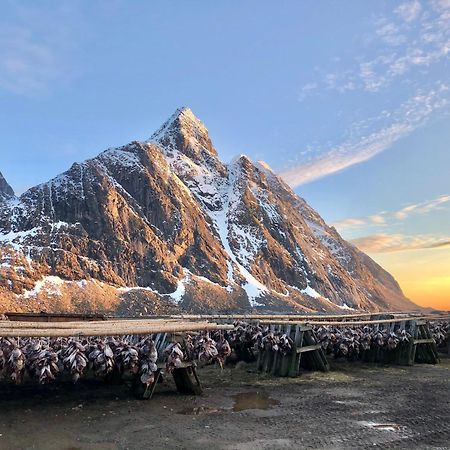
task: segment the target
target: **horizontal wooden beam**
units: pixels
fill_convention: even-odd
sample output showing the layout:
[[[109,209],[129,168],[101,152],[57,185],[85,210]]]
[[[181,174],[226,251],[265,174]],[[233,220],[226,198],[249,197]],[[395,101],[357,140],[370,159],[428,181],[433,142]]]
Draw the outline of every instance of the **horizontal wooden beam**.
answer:
[[[169,333],[195,331],[230,330],[234,328],[232,324],[220,324],[204,322],[171,322],[167,323],[143,324],[140,326],[133,324],[129,326],[119,326],[111,327],[98,325],[98,327],[91,328],[85,327],[77,327],[75,328],[69,327],[61,329],[59,328],[0,328],[0,337],[68,337],[111,336],[134,335],[143,335],[160,333],[165,332]],[[107,325],[107,321],[101,323]]]
[[[416,339],[412,342],[415,344],[435,344],[435,340],[431,338],[427,338],[429,339]]]
[[[299,353],[303,353],[311,351],[319,350],[321,348],[321,344],[313,344],[315,345],[310,345],[303,347],[297,348],[296,352],[299,354]]]
[[[30,328],[39,329],[37,328],[50,329],[82,328],[95,328],[99,326],[103,326],[112,328],[117,326],[142,325],[151,324],[149,325],[172,323],[191,323],[193,322],[177,319],[126,319],[122,320],[78,321],[48,322],[43,322],[39,321],[35,322],[29,321],[10,321],[6,320],[0,321],[0,329],[5,328],[17,329]],[[205,320],[203,323],[207,323]]]

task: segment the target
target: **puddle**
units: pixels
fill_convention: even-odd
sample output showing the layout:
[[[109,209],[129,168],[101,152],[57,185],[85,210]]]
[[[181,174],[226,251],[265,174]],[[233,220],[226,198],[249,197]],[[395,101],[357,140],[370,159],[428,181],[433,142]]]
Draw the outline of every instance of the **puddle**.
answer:
[[[386,423],[366,422],[359,422],[361,425],[375,429],[377,429],[383,431],[389,431],[391,432],[400,431],[402,427],[400,425],[393,423]]]
[[[234,399],[234,404],[231,409],[225,408],[214,408],[206,406],[198,406],[185,408],[177,412],[177,414],[188,415],[200,415],[217,413],[226,411],[230,411],[236,412],[253,409],[264,410],[270,409],[270,408],[279,404],[279,401],[271,398],[266,394],[255,391],[253,392],[240,393],[232,396]]]
[[[223,411],[223,409],[207,407],[208,406],[196,406],[198,407],[194,407],[186,408],[178,412],[178,414],[187,415],[199,415],[215,413],[222,411]]]
[[[232,411],[237,412],[252,409],[266,410],[270,408],[279,404],[279,401],[271,398],[266,394],[255,391],[256,392],[250,392],[237,394],[233,396],[235,401]]]

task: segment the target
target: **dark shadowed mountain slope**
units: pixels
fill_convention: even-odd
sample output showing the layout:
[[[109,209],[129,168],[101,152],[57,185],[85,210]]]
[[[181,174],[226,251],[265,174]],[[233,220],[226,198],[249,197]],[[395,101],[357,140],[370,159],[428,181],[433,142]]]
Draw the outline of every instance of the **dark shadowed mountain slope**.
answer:
[[[14,196],[14,192],[10,185],[7,182],[3,176],[1,172],[0,173],[0,199]]]

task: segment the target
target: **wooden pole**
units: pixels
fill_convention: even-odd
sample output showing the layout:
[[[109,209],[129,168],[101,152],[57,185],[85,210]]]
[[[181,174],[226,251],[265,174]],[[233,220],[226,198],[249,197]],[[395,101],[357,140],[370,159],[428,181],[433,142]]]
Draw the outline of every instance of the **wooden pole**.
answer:
[[[148,324],[152,325],[157,324],[175,323],[179,322],[186,323],[192,323],[190,322],[174,319],[157,319],[153,320],[143,319],[134,319],[132,320],[104,321],[76,321],[72,322],[68,321],[60,322],[41,322],[19,321],[0,321],[0,329],[4,328],[19,329],[31,328],[36,329],[42,328],[45,329],[56,329],[79,328],[95,328],[100,325],[100,326],[111,327],[137,324],[139,326]],[[207,321],[203,321],[204,324]]]
[[[233,325],[219,324],[204,322],[195,323],[189,322],[183,322],[179,323],[174,322],[163,324],[145,324],[141,326],[134,325],[129,327],[117,327],[77,328],[71,328],[59,329],[49,328],[45,329],[41,328],[30,328],[16,329],[0,328],[0,337],[70,337],[95,336],[141,335],[152,334],[167,332],[166,333],[194,331],[227,330],[233,329]]]

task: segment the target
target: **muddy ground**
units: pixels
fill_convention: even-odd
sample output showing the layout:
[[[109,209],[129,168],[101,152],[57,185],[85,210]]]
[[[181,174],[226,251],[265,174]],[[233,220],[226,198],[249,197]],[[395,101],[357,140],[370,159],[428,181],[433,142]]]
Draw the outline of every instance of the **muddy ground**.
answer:
[[[8,387],[2,384],[0,388],[0,450],[16,449],[95,450],[164,448],[169,449],[364,449],[369,448],[450,449],[450,359],[445,359],[438,365],[417,365],[413,367],[388,367],[334,362],[330,373],[305,373],[295,379],[275,379],[251,373],[252,365],[222,370],[210,367],[201,370],[200,375],[204,385],[204,394],[198,397],[177,395],[170,378],[160,385],[151,401],[134,400],[126,385],[109,386],[93,381],[84,381],[75,386],[64,384],[42,387],[30,386]]]

